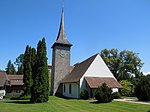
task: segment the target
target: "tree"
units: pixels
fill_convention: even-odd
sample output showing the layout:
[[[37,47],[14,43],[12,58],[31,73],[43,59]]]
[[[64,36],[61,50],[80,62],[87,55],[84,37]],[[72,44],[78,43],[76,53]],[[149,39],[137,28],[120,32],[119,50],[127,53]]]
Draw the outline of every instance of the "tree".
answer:
[[[24,86],[24,94],[22,95],[26,96],[30,95],[31,91],[31,87],[33,83],[32,74],[31,58],[31,53],[30,55],[31,47],[30,48],[28,44],[26,47],[26,49],[24,55],[23,68],[24,68],[23,72],[24,76],[23,78]]]
[[[100,86],[96,89],[95,94],[96,95],[94,95],[97,100],[97,102],[102,103],[104,103],[111,102],[113,98],[112,97],[112,92],[111,88],[110,88],[105,84],[107,83],[103,83],[102,86]]]
[[[140,101],[150,101],[150,81],[146,76],[142,76],[138,82],[135,88],[135,94]]]
[[[16,61],[14,62],[18,69],[17,73],[18,75],[22,75],[23,73],[23,66],[24,54],[20,54],[16,59]]]
[[[16,71],[14,66],[11,62],[11,60],[9,60],[6,68],[6,73],[9,74],[16,74]]]
[[[122,80],[121,82],[120,80],[120,83],[122,87],[120,90],[120,92],[122,96],[132,96],[134,94],[133,91],[134,93],[133,89],[133,85],[130,81],[126,80]]]
[[[109,50],[107,49],[105,49],[101,51],[101,56],[107,65],[108,67],[116,78],[116,79],[120,81],[121,80],[129,80],[131,77],[133,73],[136,77],[139,77],[140,71],[143,65],[143,62],[142,64],[140,57],[139,59],[138,54],[131,51],[125,50],[120,52],[119,53],[117,49],[113,49]]]
[[[49,93],[49,79],[48,72],[47,59],[46,55],[47,55],[46,49],[46,45],[44,37],[41,42],[40,40],[37,47],[37,52],[35,66],[34,66],[36,69],[35,73],[33,75],[34,82],[32,88],[31,94],[31,98],[30,101],[34,103],[39,103],[46,102],[48,101]]]

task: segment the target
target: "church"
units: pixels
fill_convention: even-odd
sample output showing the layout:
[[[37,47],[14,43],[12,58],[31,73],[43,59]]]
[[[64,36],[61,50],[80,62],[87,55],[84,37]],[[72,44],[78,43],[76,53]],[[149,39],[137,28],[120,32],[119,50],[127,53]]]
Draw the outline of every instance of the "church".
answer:
[[[71,98],[80,98],[80,95],[81,91],[86,90],[88,91],[90,97],[93,97],[93,91],[104,83],[106,83],[108,87],[110,87],[111,88],[113,92],[118,92],[118,89],[122,87],[121,86],[118,82],[105,63],[101,57],[99,53],[94,55],[83,61],[72,66],[70,64],[70,52],[72,44],[69,42],[66,36],[64,25],[64,8],[62,8],[61,21],[59,30],[58,35],[55,42],[54,43],[51,48],[52,48],[52,61],[51,80],[51,95],[62,96],[68,97]]]

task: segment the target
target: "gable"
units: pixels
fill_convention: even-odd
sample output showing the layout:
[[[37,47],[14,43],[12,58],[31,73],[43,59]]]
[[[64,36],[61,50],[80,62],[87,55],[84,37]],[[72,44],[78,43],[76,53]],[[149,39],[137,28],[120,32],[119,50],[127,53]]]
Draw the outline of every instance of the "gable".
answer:
[[[115,78],[105,63],[101,57],[100,54],[98,54],[87,70],[84,75],[86,77],[108,77]]]

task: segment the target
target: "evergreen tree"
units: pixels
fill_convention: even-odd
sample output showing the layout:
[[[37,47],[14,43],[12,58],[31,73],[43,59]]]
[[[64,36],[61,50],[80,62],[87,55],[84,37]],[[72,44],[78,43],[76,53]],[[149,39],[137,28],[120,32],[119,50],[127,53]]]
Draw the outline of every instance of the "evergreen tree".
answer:
[[[48,101],[49,91],[49,79],[48,72],[47,59],[46,55],[47,55],[46,49],[46,45],[44,37],[41,42],[40,40],[37,47],[37,52],[35,66],[33,67],[37,70],[34,70],[33,78],[34,80],[31,93],[31,102],[35,103],[39,103],[46,102]]]
[[[100,86],[96,89],[95,94],[96,95],[94,95],[97,100],[97,102],[102,103],[104,103],[111,102],[113,98],[112,96],[112,92],[111,88],[108,87],[106,83],[103,83],[102,86]]]
[[[150,80],[147,78],[149,77],[143,76],[141,77],[140,78],[140,79],[137,84],[135,88],[135,94],[140,101],[150,101]]]
[[[30,92],[32,84],[33,84],[32,77],[32,72],[31,61],[31,57],[30,53],[31,47],[30,48],[27,44],[24,56],[23,66],[24,70],[23,71],[24,75],[23,79],[24,85],[24,96],[26,96],[30,95],[31,92]]]
[[[16,74],[16,71],[14,66],[11,62],[11,60],[9,60],[7,65],[6,72],[8,74]]]

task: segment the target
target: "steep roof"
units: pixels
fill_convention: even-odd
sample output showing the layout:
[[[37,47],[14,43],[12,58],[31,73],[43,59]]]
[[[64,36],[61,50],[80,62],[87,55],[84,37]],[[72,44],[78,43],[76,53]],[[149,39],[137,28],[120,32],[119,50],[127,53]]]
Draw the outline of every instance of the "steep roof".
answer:
[[[69,82],[78,82],[80,79],[82,77],[89,67],[98,54],[97,54],[93,56],[80,63],[76,63],[78,64],[74,65],[74,68],[71,73],[67,76],[61,81],[62,83]]]
[[[9,75],[11,74],[7,75],[9,80],[10,80],[10,84],[13,85],[23,85],[24,84],[23,81],[23,75]]]
[[[72,45],[67,39],[64,26],[64,8],[62,8],[62,10],[61,21],[58,35],[56,41],[53,45],[52,48],[53,48],[55,44],[61,44],[65,45],[72,46]]]
[[[118,80],[114,80],[116,79],[109,77],[111,78],[107,77],[85,77],[85,79],[88,84],[90,88],[98,88],[100,86],[104,83],[106,83],[108,87],[113,88],[121,88],[121,85],[116,81]]]
[[[3,87],[5,85],[9,85],[8,82],[9,80],[5,71],[0,71],[0,87]]]

